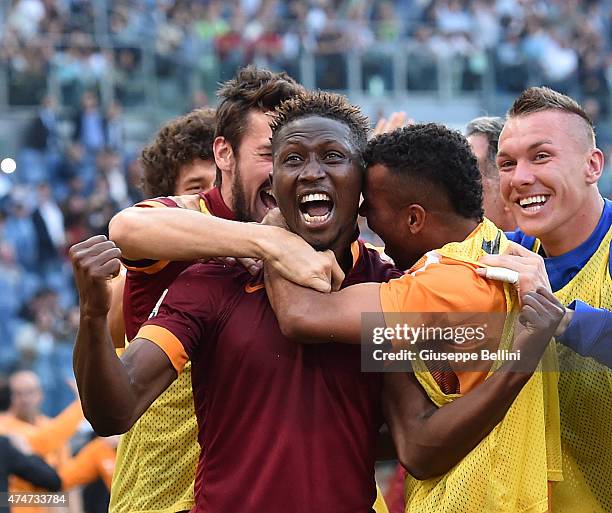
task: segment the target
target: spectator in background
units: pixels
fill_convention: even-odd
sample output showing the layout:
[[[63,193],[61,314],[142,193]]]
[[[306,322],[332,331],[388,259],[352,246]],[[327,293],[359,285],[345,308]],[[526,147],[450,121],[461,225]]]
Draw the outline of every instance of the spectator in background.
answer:
[[[141,164],[138,157],[133,156],[128,159],[126,167],[128,193],[131,204],[136,204],[144,199],[142,188],[143,176],[143,172]]]
[[[139,56],[137,50],[130,48],[122,48],[116,54],[115,63],[113,71],[116,97],[123,105],[131,107],[141,105],[145,99],[144,90],[145,87],[144,76],[140,69]]]
[[[99,151],[96,156],[97,178],[105,181],[108,192],[109,199],[120,209],[127,207],[130,203],[128,195],[128,189],[122,160],[119,154],[107,147]]]
[[[96,94],[92,91],[86,91],[81,98],[81,109],[74,120],[74,129],[73,140],[81,144],[89,154],[94,154],[100,150],[106,145],[107,139],[107,123],[103,113],[100,108]]]
[[[505,206],[500,193],[500,180],[496,162],[499,137],[504,125],[503,117],[478,117],[469,122],[466,128],[466,136],[477,159],[479,169],[481,173],[483,188],[483,204],[485,216],[504,231],[514,231],[517,226],[512,215]]]
[[[59,147],[58,119],[57,110],[57,100],[52,96],[46,95],[41,103],[40,107],[26,132],[24,143],[25,147],[42,152],[53,151],[58,151]]]
[[[85,184],[83,180],[80,176],[74,176],[69,182],[65,201],[62,204],[62,210],[64,214],[67,244],[71,245],[83,239],[83,237],[87,237],[88,232],[87,225],[87,213],[89,206],[88,198],[85,193]]]
[[[70,366],[72,345],[76,332],[75,326],[70,317],[70,310],[66,310],[66,306],[61,304],[59,290],[43,289],[39,290],[27,304],[15,335],[15,355],[17,359],[14,367],[35,370],[45,392],[42,408],[47,414],[55,414],[62,410],[73,399],[69,391],[65,381],[73,375]]]
[[[20,308],[24,298],[23,288],[24,284],[23,273],[16,261],[13,248],[11,245],[3,241],[2,232],[2,221],[0,221],[0,266],[0,290],[3,290],[0,299],[0,370],[6,369],[12,363],[15,358],[14,341],[15,332],[18,324],[17,319]]]
[[[51,189],[48,183],[40,183],[37,188],[37,205],[32,215],[32,219],[37,239],[38,254],[37,263],[40,273],[44,273],[51,270],[58,264],[60,256],[64,254],[65,250],[65,230],[63,213],[53,197]]]
[[[108,106],[106,115],[107,127],[107,147],[118,153],[120,155],[122,155],[124,151],[125,129],[122,114],[122,107],[120,103],[115,101]]]
[[[32,222],[30,207],[33,202],[28,201],[25,191],[21,189],[14,188],[8,201],[8,214],[4,226],[4,241],[10,244],[14,251],[17,261],[28,271],[33,272],[37,271],[38,242],[34,226]]]
[[[20,172],[18,177],[21,182],[34,183],[53,179],[60,159],[59,148],[60,138],[58,128],[57,100],[53,97],[46,94],[35,116],[26,130],[23,143],[24,147],[19,154]]]

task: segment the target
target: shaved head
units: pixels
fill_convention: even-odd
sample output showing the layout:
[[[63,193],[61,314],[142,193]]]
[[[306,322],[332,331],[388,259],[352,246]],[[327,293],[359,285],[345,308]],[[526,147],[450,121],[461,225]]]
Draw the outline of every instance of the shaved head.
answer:
[[[572,124],[570,128],[574,140],[584,147],[585,150],[595,148],[595,133],[592,121],[581,105],[571,98],[547,87],[532,87],[525,90],[515,101],[508,111],[506,116],[509,118],[526,116],[537,112],[550,111],[557,111],[566,114],[568,119],[568,123]]]

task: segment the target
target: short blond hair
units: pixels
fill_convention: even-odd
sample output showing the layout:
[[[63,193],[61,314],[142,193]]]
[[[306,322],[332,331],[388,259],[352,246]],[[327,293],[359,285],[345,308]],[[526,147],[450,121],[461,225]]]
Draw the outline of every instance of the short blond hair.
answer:
[[[508,118],[525,116],[533,113],[551,110],[556,110],[579,116],[586,123],[587,135],[591,144],[595,147],[595,131],[592,121],[580,104],[570,97],[547,87],[532,87],[525,90],[514,102],[506,114]]]

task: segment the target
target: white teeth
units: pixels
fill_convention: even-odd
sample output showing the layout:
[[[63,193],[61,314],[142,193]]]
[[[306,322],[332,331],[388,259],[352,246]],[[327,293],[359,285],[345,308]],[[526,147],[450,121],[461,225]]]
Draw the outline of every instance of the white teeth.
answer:
[[[305,203],[311,201],[331,201],[331,199],[328,194],[322,193],[312,193],[306,195],[301,198],[300,203]]]
[[[307,213],[302,213],[302,215],[307,223],[323,222],[324,221],[330,216],[331,212],[321,216],[312,216]]]
[[[547,197],[542,195],[535,195],[537,196],[533,196],[519,200],[520,207],[524,207],[530,205],[534,203],[544,203],[547,201]]]

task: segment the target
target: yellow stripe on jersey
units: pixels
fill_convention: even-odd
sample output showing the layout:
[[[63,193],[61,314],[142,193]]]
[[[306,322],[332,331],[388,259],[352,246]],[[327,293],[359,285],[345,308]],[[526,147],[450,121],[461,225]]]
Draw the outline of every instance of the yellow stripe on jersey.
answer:
[[[208,215],[212,215],[207,206],[206,203],[203,198],[200,198],[199,200],[199,204],[200,212],[205,214]]]
[[[382,493],[378,485],[376,485],[377,495],[376,500],[373,506],[375,513],[389,513],[389,511],[385,501]]]

